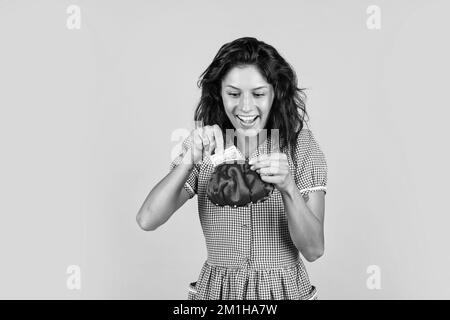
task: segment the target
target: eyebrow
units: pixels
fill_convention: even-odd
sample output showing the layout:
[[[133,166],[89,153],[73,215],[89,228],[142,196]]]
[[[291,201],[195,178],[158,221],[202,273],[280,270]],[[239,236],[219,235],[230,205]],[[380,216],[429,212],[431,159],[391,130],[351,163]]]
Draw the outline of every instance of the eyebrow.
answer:
[[[253,90],[255,90],[267,88],[269,87],[265,85],[264,86],[260,86],[252,89]],[[231,85],[227,85],[227,87],[230,87],[235,89],[240,90],[240,89],[236,87]]]

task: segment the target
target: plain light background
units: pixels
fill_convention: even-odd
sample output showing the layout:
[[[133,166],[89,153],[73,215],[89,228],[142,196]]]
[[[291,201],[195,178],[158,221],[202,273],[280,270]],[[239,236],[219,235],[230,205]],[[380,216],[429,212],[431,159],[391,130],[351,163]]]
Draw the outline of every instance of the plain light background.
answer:
[[[140,230],[134,218],[149,191],[168,171],[172,150],[179,141],[171,141],[174,130],[192,128],[193,112],[200,96],[197,79],[223,44],[243,36],[253,36],[274,46],[294,68],[299,78],[299,86],[308,88],[307,109],[311,117],[310,126],[327,158],[329,170],[325,217],[326,246],[324,256],[311,264],[305,261],[312,283],[318,287],[321,299],[450,299],[449,214],[447,199],[449,172],[448,136],[450,49],[447,38],[450,26],[448,1],[136,1],[38,1],[4,1],[0,2],[0,135],[1,139],[0,182],[0,298],[121,299],[185,299],[189,282],[196,280],[207,254],[198,218],[196,198],[192,199],[164,225],[152,233]],[[81,30],[68,30],[66,8],[73,3],[81,8]],[[381,10],[381,30],[369,30],[366,25],[369,5],[378,5]],[[378,265],[381,271],[381,290],[369,290],[366,284],[369,265]],[[70,264],[81,267],[81,290],[69,290],[66,284]]]

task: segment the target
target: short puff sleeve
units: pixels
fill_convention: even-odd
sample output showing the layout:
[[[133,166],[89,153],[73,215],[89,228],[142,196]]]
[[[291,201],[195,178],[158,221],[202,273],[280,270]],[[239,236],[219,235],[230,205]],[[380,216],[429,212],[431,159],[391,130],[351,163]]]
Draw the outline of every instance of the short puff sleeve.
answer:
[[[303,196],[306,196],[310,193],[316,191],[323,191],[326,195],[327,187],[327,171],[328,171],[326,159],[324,154],[310,129],[304,128],[299,133],[295,150],[292,159],[295,165],[294,174],[294,179],[298,188]]]
[[[190,198],[194,197],[197,193],[198,185],[198,177],[200,168],[200,164],[195,164],[189,175],[185,184],[184,183],[184,188],[187,192]],[[170,169],[171,171],[180,164],[182,163],[184,155],[190,151],[193,145],[193,141],[191,135],[187,136],[182,143],[181,151],[170,164]]]

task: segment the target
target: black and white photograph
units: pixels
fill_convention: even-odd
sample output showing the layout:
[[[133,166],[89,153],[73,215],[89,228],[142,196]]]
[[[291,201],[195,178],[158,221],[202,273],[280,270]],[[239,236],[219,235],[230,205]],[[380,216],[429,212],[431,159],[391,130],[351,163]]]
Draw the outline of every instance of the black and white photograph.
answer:
[[[204,318],[211,313],[195,314],[188,308],[204,301],[266,301],[255,310],[250,304],[234,304],[233,313],[250,312],[269,315],[275,301],[314,300],[311,305],[326,300],[450,300],[449,210],[445,204],[450,158],[448,145],[450,50],[448,39],[450,2],[443,0],[317,1],[117,0],[0,0],[0,127],[1,133],[0,300],[115,300],[176,301],[178,306],[163,313]]]

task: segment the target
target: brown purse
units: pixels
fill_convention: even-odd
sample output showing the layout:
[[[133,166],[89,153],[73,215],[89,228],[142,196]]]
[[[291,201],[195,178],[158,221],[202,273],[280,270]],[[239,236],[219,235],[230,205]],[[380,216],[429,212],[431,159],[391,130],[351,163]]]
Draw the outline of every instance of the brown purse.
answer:
[[[256,171],[251,170],[247,159],[245,162],[241,161],[224,162],[215,167],[208,183],[206,192],[208,197],[211,202],[218,206],[225,206],[240,207],[264,201],[271,196],[274,189],[273,184],[264,182]]]

